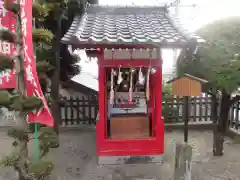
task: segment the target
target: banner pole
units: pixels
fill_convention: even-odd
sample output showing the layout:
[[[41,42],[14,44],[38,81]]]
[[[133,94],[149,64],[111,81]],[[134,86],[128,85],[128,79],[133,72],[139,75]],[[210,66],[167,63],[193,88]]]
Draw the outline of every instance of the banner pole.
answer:
[[[36,162],[38,162],[39,156],[39,147],[38,132],[38,124],[36,123],[34,123],[34,139],[35,143],[34,141],[35,147],[35,156]],[[34,59],[37,60],[36,57],[36,45],[34,42],[33,46],[34,50]],[[33,26],[35,29],[36,24],[35,26],[35,19],[33,19]],[[34,3],[34,0],[33,1]]]
[[[39,147],[38,132],[38,124],[36,123],[34,123],[34,137],[35,151],[35,156],[36,162],[38,162],[39,154]]]

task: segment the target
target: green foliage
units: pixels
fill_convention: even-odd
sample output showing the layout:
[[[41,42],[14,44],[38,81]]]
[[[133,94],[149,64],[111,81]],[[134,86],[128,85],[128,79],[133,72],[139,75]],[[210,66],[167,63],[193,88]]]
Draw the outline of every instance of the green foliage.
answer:
[[[40,159],[38,162],[34,162],[29,164],[28,169],[29,177],[34,180],[36,179],[37,180],[44,180],[51,175],[51,173],[54,167],[54,164],[50,161],[48,161],[44,159]]]
[[[42,48],[42,46],[38,48],[36,48],[36,60],[38,64],[41,61],[46,61],[50,63],[51,64],[52,64],[54,57],[53,58],[54,54],[51,46],[47,46],[46,43]]]
[[[50,72],[55,68],[47,61],[41,61],[37,63],[37,70],[38,72],[42,72],[46,73]]]
[[[50,176],[52,171],[54,167],[54,164],[46,159],[47,154],[52,148],[56,148],[56,144],[58,144],[58,140],[56,134],[53,130],[52,128],[46,127],[41,127],[39,133],[38,140],[39,138],[40,156],[38,161],[36,161],[32,159],[24,159],[22,160],[20,155],[19,152],[15,152],[6,157],[1,160],[1,166],[5,167],[9,167],[13,168],[17,171],[21,170],[21,172],[25,172],[24,176],[29,180],[44,180]],[[25,141],[29,142],[35,138],[29,138],[29,134],[33,133],[30,131],[26,132],[18,129],[13,129],[8,130],[8,135],[14,139],[13,143],[15,148],[19,146],[20,142]],[[24,166],[20,165],[24,163]]]
[[[5,90],[1,90],[0,93],[0,106],[4,107],[8,107],[12,102],[12,96],[9,92]]]
[[[5,90],[1,90],[0,93],[0,106],[8,108],[10,110],[18,111],[26,113],[39,110],[42,106],[43,106],[42,101],[40,98],[33,96],[27,96],[19,94],[11,94],[7,91]]]
[[[162,107],[162,115],[164,119],[164,122],[169,123],[174,123],[179,122],[179,119],[176,118],[179,118],[179,109],[177,107],[173,106],[169,106],[166,104],[165,104],[166,102],[167,104],[166,99],[164,104]]]
[[[13,58],[5,54],[1,53],[0,54],[0,71],[2,71],[8,69],[12,69],[13,65]]]
[[[42,157],[46,156],[48,152],[49,152],[51,148],[53,148],[57,147],[58,143],[58,139],[56,134],[53,130],[52,128],[47,127],[43,127],[41,128],[40,129],[39,142],[39,146],[41,150],[40,155]]]
[[[20,155],[14,152],[14,153],[11,154],[7,156],[3,159],[2,159],[0,163],[2,167],[10,167],[16,169],[14,170],[18,169],[18,165],[20,160]]]
[[[179,57],[177,65],[177,70],[179,74],[186,73],[208,80],[209,83],[206,84],[206,89],[212,91],[217,91],[215,90],[223,91],[227,93],[231,93],[237,89],[240,83],[239,73],[240,63],[240,58],[235,55],[239,53],[240,45],[240,17],[236,17],[217,21],[202,28],[197,31],[196,33],[208,42],[199,47],[199,53],[196,59],[186,59],[186,52],[182,52]]]
[[[40,4],[39,2],[35,1],[34,3],[33,1],[32,8],[32,13],[34,18],[39,21],[44,21],[44,20],[49,14],[50,9],[49,8],[46,4]]]
[[[163,83],[162,86],[162,98],[164,101],[166,97],[172,96],[172,88],[171,84],[169,84]]]
[[[46,160],[46,156],[50,149],[57,147],[58,141],[57,136],[52,128],[41,127],[39,130],[39,136],[37,137],[39,141],[40,153],[39,161],[34,160],[29,158],[28,153],[28,143],[36,138],[33,135],[31,129],[23,126],[26,120],[26,116],[29,112],[38,111],[43,105],[42,101],[40,98],[33,96],[26,96],[23,88],[19,88],[17,85],[16,91],[0,90],[0,106],[8,108],[8,110],[18,112],[21,126],[22,127],[12,128],[7,132],[9,137],[13,138],[12,145],[14,149],[14,153],[11,154],[2,159],[1,165],[5,167],[11,167],[22,176],[21,180],[45,180],[49,178],[54,166],[52,162]],[[16,59],[18,63],[24,63],[20,53],[24,47],[22,47],[20,30],[16,34],[10,31],[1,28],[0,33],[0,40],[7,41],[16,45],[20,51],[17,51]],[[45,28],[33,29],[33,39],[42,49],[49,46],[45,44],[50,44],[53,38],[53,34]],[[37,21],[43,20],[48,14],[49,8],[44,4],[40,4],[34,1],[33,6],[33,13]],[[45,74],[44,78],[47,79],[47,75],[53,69],[48,58],[44,58],[37,62],[37,69],[40,74]],[[13,65],[13,58],[7,55],[0,53],[0,70],[12,69]],[[9,0],[5,0],[4,5],[7,9],[18,15],[20,8],[19,4],[12,4]],[[21,81],[23,73],[23,69],[17,66],[20,73],[17,74],[17,79],[19,76],[18,86],[22,86],[23,81]],[[20,42],[17,41],[18,38]]]
[[[28,135],[28,133],[20,129],[15,128],[11,128],[13,129],[8,130],[8,136],[18,141],[18,142],[23,141],[27,141],[29,140]]]
[[[54,66],[51,65],[50,62],[46,61],[41,59],[42,61],[37,62],[37,69],[39,81],[41,85],[41,87],[43,90],[44,93],[47,88],[48,82],[48,77],[51,76],[54,69]]]
[[[11,104],[7,106],[9,110],[19,111],[22,112],[26,113],[34,111],[37,111],[43,106],[42,101],[40,98],[33,96],[24,96],[20,94],[17,94],[11,97]]]
[[[0,32],[0,39],[11,43],[16,43],[17,42],[17,38],[16,33],[13,32],[6,29],[2,29]]]
[[[238,88],[240,84],[240,78],[239,80],[240,74],[240,58],[237,57],[232,60],[227,61],[227,62],[220,65],[216,68],[212,68],[214,69],[212,70],[215,75],[215,78],[212,78],[212,84],[218,89],[230,94]]]
[[[42,44],[42,43],[49,44],[51,43],[53,38],[53,34],[48,30],[43,28],[39,28],[37,29],[33,29],[32,33],[33,35],[33,40],[35,43]]]

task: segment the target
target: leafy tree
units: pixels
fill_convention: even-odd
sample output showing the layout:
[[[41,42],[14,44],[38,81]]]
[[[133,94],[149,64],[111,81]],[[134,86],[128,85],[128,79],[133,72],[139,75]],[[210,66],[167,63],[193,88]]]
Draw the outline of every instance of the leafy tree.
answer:
[[[215,156],[219,156],[223,155],[223,149],[224,135],[226,131],[228,124],[228,116],[230,107],[237,101],[240,99],[239,96],[232,97],[231,94],[238,89],[240,82],[240,58],[238,54],[240,47],[240,18],[234,17],[213,22],[212,24],[207,25],[196,32],[196,33],[207,41],[205,44],[201,45],[199,49],[198,54],[192,57],[187,57],[187,50],[182,51],[179,57],[177,64],[177,71],[179,75],[183,73],[188,73],[201,78],[208,80],[208,82],[204,88],[206,92],[212,96],[212,115],[213,121],[216,125],[214,129],[214,134],[213,153]],[[218,98],[220,102],[219,107],[220,111],[218,116],[217,114],[217,105]]]
[[[35,110],[39,110],[43,106],[41,99],[34,96],[26,96],[26,90],[24,78],[24,60],[22,52],[23,52],[22,33],[22,23],[20,9],[20,0],[15,3],[5,0],[4,2],[4,6],[8,11],[12,11],[14,14],[18,24],[16,33],[8,30],[1,29],[0,33],[2,41],[7,41],[16,45],[16,55],[13,57],[0,53],[0,70],[2,71],[13,68],[13,60],[15,60],[16,76],[17,83],[14,91],[0,90],[0,106],[15,112],[15,116],[17,119],[17,126],[12,128],[8,132],[8,136],[13,137],[13,152],[2,160],[1,164],[6,167],[11,167],[17,172],[20,180],[43,180],[49,178],[53,169],[53,163],[45,157],[51,148],[56,146],[56,135],[51,128],[44,127],[40,129],[39,137],[40,156],[38,161],[31,159],[28,153],[28,143],[34,139],[32,133],[32,132],[27,123],[27,114]],[[33,29],[33,39],[37,45],[37,49],[41,49],[51,42],[53,34],[45,29],[41,28]],[[37,68],[41,82],[47,79],[48,74],[52,69],[47,59],[43,59],[37,62]],[[33,14],[36,18],[36,22],[42,19],[48,14],[48,10],[43,4],[33,3]]]
[[[162,83],[162,99],[165,100],[165,98],[170,96],[174,94],[172,94],[172,89],[171,85],[166,83]]]
[[[57,12],[56,9],[50,11],[49,14],[40,25],[51,31],[53,34],[57,34],[55,33],[60,30],[60,38],[58,40],[57,38],[58,45],[60,49],[60,80],[62,81],[66,81],[70,79],[74,76],[80,73],[80,69],[78,65],[77,66],[78,59],[77,59],[69,54],[67,45],[60,43],[60,39],[61,38],[62,38],[69,29],[75,16],[78,15],[82,15],[85,11],[86,6],[87,8],[87,3],[92,4],[98,4],[98,0],[66,0],[64,5],[60,6],[61,9]],[[53,17],[58,17],[58,20],[61,20],[61,24],[60,27],[62,28],[55,28],[58,26],[57,23],[56,18]],[[56,61],[54,54],[54,50],[52,50],[52,53],[53,61]],[[56,13],[55,15],[53,14]]]
[[[52,65],[56,67],[53,73],[51,87],[51,101],[52,99],[51,107],[52,113],[55,120],[55,125],[54,129],[57,134],[59,133],[58,125],[60,120],[59,107],[59,87],[60,81],[66,81],[70,79],[74,76],[80,73],[80,67],[76,64],[79,59],[75,57],[70,55],[67,45],[59,43],[61,39],[70,27],[75,15],[82,15],[87,7],[87,3],[94,4],[98,3],[98,0],[86,0],[82,1],[78,0],[70,0],[66,1],[62,1],[59,6],[56,6],[49,11],[49,16],[43,21],[43,26],[52,32],[55,36],[52,45],[51,53],[53,58]]]

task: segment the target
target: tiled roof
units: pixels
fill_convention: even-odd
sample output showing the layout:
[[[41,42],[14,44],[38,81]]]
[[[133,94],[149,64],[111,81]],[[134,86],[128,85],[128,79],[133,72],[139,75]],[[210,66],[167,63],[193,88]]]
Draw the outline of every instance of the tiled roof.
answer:
[[[138,44],[145,45],[143,44],[167,46],[180,46],[185,44],[192,38],[199,40],[201,39],[183,29],[182,29],[177,18],[170,17],[167,8],[162,6],[160,7],[146,6],[142,7],[136,6],[108,6],[90,5],[87,9],[85,14],[82,17],[76,16],[69,30],[62,39],[62,42],[66,44]]]

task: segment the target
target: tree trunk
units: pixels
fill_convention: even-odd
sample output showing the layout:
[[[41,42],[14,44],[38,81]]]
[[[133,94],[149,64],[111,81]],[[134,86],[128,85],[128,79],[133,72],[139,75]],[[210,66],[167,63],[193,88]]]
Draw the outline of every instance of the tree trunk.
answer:
[[[217,110],[218,106],[218,102],[217,95],[213,95],[215,94],[211,95],[211,119],[213,122],[213,124],[217,124],[217,123],[218,118],[217,120],[218,116],[217,118],[218,114],[218,108]]]
[[[24,61],[23,52],[22,33],[22,28],[21,13],[17,15],[17,36],[19,43],[16,48],[16,54],[17,54],[15,63],[16,75],[16,86],[15,90],[16,92],[22,94],[20,95],[25,95],[26,93],[25,81],[24,74]],[[16,150],[20,153],[20,157],[19,166],[23,169],[19,169],[18,174],[18,179],[21,180],[25,180],[25,172],[23,172],[23,170],[26,164],[25,164],[28,158],[28,141],[27,139],[25,140],[21,140],[19,143],[19,148]],[[14,116],[18,118],[16,122],[16,128],[24,132],[27,132],[28,128],[28,122],[27,124],[26,114],[23,112],[16,112]],[[20,4],[20,0],[17,0],[17,4]]]
[[[223,133],[219,132],[218,129],[217,124],[215,127],[214,125],[213,138],[213,156],[222,156],[223,154],[223,149],[224,137]]]
[[[218,113],[217,109],[218,107],[218,103],[217,96],[214,94],[212,94],[211,97],[211,119],[213,123],[213,153],[215,153],[216,149],[219,149],[219,144],[216,143],[220,141],[217,141],[217,129]]]
[[[56,27],[54,31],[55,31],[55,36],[53,41],[54,55],[55,53],[54,61],[53,63],[55,67],[51,82],[51,92],[52,104],[51,106],[52,114],[54,118],[54,130],[58,136],[59,134],[59,129],[60,117],[59,98],[59,88],[60,80],[59,82],[60,74],[60,49],[61,23],[61,15],[60,8],[58,7],[56,7],[54,15],[56,17],[54,17],[56,21]]]
[[[213,133],[213,155],[216,156],[222,156],[223,154],[223,150],[224,136],[227,128],[228,122],[228,115],[231,104],[230,101],[231,97],[230,94],[224,93],[222,93],[222,95],[220,105],[220,112],[217,123],[215,123]]]

